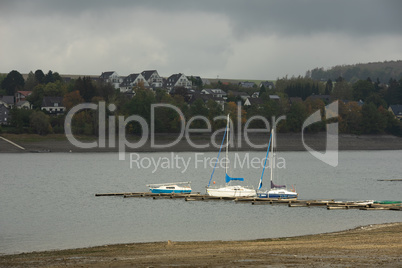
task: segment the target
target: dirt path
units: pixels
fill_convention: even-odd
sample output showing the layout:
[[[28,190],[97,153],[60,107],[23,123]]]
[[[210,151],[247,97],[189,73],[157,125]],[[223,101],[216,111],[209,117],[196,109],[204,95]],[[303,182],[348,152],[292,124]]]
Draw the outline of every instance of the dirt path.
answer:
[[[402,222],[397,223],[367,226],[341,232],[286,238],[249,241],[234,241],[224,242],[220,241],[206,242],[170,242],[127,244],[80,249],[32,253],[4,256],[0,256],[0,267],[154,267],[165,267],[169,266],[190,267],[324,267],[402,267]]]

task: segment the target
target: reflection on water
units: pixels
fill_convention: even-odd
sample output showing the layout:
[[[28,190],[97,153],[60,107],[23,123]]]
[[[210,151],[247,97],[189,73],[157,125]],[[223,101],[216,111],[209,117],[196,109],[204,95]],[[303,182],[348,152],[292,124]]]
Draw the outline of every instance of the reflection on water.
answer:
[[[0,253],[10,253],[82,247],[106,244],[155,241],[232,240],[290,236],[334,231],[369,224],[400,221],[400,213],[393,211],[370,211],[344,210],[328,211],[324,208],[291,208],[281,205],[267,205],[255,206],[245,203],[235,203],[231,201],[186,202],[181,199],[162,199],[107,197],[94,197],[95,193],[148,191],[144,184],[178,181],[192,181],[193,191],[204,193],[212,171],[211,166],[195,160],[206,158],[213,159],[217,153],[177,153],[172,155],[189,162],[185,173],[166,162],[163,168],[130,165],[130,155],[123,161],[118,161],[118,155],[113,153],[77,154],[50,153],[46,154],[0,154],[1,165],[0,190]],[[295,185],[300,199],[374,200],[400,200],[401,182],[382,182],[377,179],[400,179],[400,162],[402,151],[340,152],[339,166],[334,168],[316,160],[306,152],[288,152],[279,154],[285,159],[285,168],[279,169],[280,183]],[[229,173],[234,176],[244,177],[247,185],[257,187],[261,174],[261,168],[244,165],[233,168],[233,161]],[[172,159],[171,153],[147,153],[138,155],[151,161],[161,158]],[[213,180],[220,184],[224,179],[224,168],[217,168]],[[263,159],[265,152],[250,152],[248,157]],[[231,153],[230,158],[244,159],[246,153]],[[269,185],[269,172],[265,172],[265,185]]]

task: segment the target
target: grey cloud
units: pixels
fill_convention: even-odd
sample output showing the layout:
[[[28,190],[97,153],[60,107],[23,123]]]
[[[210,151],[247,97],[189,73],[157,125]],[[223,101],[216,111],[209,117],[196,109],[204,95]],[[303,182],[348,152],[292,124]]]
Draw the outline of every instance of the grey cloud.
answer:
[[[294,35],[305,34],[311,34],[332,31],[358,35],[379,34],[401,34],[402,17],[399,13],[402,9],[402,2],[398,0],[388,0],[384,1],[372,0],[341,0],[337,1],[321,0],[307,0],[301,1],[285,0],[277,1],[255,0],[246,1],[242,0],[205,0],[201,1],[195,0],[184,0],[156,1],[144,0],[130,1],[90,0],[84,1],[80,0],[60,1],[45,0],[33,1],[23,0],[25,1],[5,1],[1,5],[14,12],[22,12],[29,16],[45,16],[49,15],[72,16],[86,12],[103,14],[111,9],[134,10],[142,8],[171,14],[171,16],[185,12],[199,12],[212,13],[229,18],[231,22],[235,35],[262,34]],[[159,20],[156,16],[150,20]]]
[[[0,71],[5,73],[15,68],[25,72],[45,65],[60,72],[74,73],[78,72],[92,74],[112,68],[124,75],[147,68],[156,68],[166,75],[177,72],[215,77],[274,78],[287,74],[302,74],[308,69],[360,62],[401,59],[402,53],[397,45],[402,38],[400,27],[401,19],[402,1],[352,0],[329,1],[325,0],[276,1],[254,0],[245,1],[235,0],[171,0],[147,1],[73,0],[66,1],[44,0],[2,0],[0,4],[0,57]]]

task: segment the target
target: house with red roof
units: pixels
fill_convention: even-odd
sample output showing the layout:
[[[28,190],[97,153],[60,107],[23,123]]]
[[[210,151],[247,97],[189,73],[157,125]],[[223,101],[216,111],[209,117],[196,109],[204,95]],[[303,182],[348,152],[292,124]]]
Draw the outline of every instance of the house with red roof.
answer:
[[[21,101],[25,101],[28,96],[32,94],[32,91],[17,91],[17,93],[15,95],[15,103],[17,103]]]

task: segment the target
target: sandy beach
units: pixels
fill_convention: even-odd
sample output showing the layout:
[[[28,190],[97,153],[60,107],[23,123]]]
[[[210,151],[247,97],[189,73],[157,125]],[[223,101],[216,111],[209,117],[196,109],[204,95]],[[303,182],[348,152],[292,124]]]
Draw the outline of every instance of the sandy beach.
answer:
[[[349,230],[339,232],[305,236],[247,241],[178,242],[170,241],[151,243],[144,243],[109,245],[97,247],[56,251],[37,252],[14,255],[0,256],[0,267],[166,267],[170,266],[181,267],[295,267],[402,267],[402,222],[385,224],[364,226]]]
[[[108,140],[104,141],[106,145],[103,149],[98,147],[86,149],[77,147],[70,143],[63,134],[54,134],[45,136],[41,136],[33,134],[23,134],[19,135],[11,134],[3,134],[1,136],[25,148],[25,151],[1,139],[0,140],[0,153],[42,152],[118,152],[118,141],[115,142],[115,146],[110,147]],[[389,135],[358,135],[339,134],[339,150],[402,150],[402,137],[398,137]],[[214,151],[219,150],[211,145],[211,139],[210,135],[195,135],[191,137],[191,142],[198,144],[209,144],[210,147],[194,149],[184,137],[174,145],[164,148],[154,148],[151,144],[150,138],[142,147],[133,149],[126,146],[126,152],[182,152],[195,151],[199,152]],[[305,151],[301,133],[279,133],[277,140],[277,151]],[[317,133],[304,135],[304,143],[308,146],[315,150],[321,151],[325,151],[327,138],[325,133]],[[244,137],[240,140],[235,136],[235,145],[230,151],[265,151],[267,147],[257,148],[247,143]],[[155,139],[155,143],[159,145],[168,144],[174,142],[178,136],[177,134],[156,134]],[[251,135],[249,140],[253,144],[260,145],[268,143],[268,139],[266,135],[259,135]],[[95,137],[76,137],[82,142],[90,142],[97,141]],[[130,143],[138,143],[139,137],[127,137]],[[220,144],[220,137],[217,137],[215,143]]]

